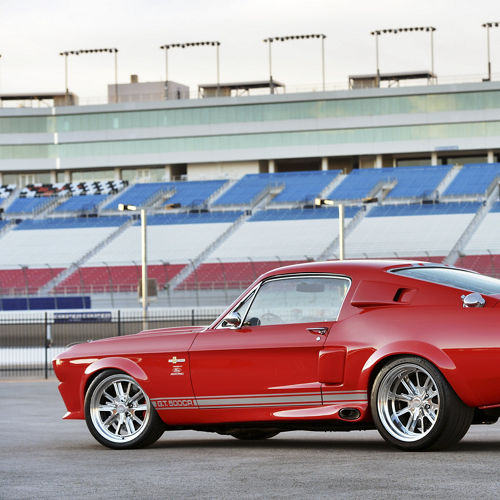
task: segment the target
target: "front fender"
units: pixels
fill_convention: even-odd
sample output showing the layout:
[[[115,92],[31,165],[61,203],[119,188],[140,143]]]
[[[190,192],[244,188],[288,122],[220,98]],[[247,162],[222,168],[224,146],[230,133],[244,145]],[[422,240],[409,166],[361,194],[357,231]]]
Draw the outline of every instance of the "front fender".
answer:
[[[69,418],[84,419],[84,404],[85,396],[88,385],[88,381],[98,372],[109,369],[116,369],[124,372],[140,382],[148,382],[148,377],[142,368],[135,362],[128,358],[116,357],[110,357],[97,360],[87,366],[84,372],[84,376],[81,378],[79,391],[80,395],[80,410],[71,412],[64,417]]]
[[[93,373],[107,369],[117,369],[123,371],[137,380],[147,381],[148,377],[142,368],[135,362],[128,358],[116,357],[107,357],[95,361],[85,368],[85,375],[84,379],[87,380]]]

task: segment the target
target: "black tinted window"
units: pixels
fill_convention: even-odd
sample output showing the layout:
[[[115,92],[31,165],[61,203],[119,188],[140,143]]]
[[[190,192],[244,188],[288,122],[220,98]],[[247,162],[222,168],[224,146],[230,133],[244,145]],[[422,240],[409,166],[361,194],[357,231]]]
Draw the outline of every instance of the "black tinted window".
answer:
[[[455,288],[478,292],[482,294],[496,294],[500,293],[500,280],[479,274],[458,269],[434,267],[418,267],[414,268],[400,269],[392,272],[403,275],[408,277],[415,278],[434,283],[450,286]]]

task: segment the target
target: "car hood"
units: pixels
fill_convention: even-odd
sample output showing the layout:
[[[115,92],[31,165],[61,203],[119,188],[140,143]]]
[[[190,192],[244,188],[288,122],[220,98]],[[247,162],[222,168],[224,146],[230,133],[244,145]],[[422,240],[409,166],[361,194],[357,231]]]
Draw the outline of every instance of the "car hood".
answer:
[[[167,335],[177,335],[189,333],[198,333],[208,328],[207,326],[184,326],[182,327],[173,327],[145,330],[133,335],[135,336],[158,335],[158,334]]]
[[[188,350],[197,334],[208,328],[204,326],[190,326],[188,327],[179,327],[163,328],[151,330],[145,330],[139,333],[130,335],[112,337],[75,344],[59,355],[54,359],[67,359],[92,356],[100,357],[104,356],[127,355],[143,352],[155,352],[164,351],[171,352]]]

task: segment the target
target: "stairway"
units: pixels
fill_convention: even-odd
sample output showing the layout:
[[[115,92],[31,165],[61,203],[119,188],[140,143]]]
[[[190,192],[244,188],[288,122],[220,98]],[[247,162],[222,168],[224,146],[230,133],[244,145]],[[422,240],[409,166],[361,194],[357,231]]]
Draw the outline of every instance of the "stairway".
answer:
[[[498,181],[496,181],[495,188],[491,190],[485,202],[477,212],[445,259],[443,260],[443,264],[454,265],[459,257],[463,255],[463,251],[469,241],[487,214],[494,203],[499,200],[498,187]]]
[[[251,212],[244,212],[238,219],[209,246],[202,251],[197,257],[189,262],[169,283],[170,290],[174,290],[185,279],[217,248],[233,233],[245,222],[251,217]]]
[[[353,217],[349,223],[344,229],[344,241],[346,240],[348,235],[351,233],[376,205],[372,204],[370,205],[363,205],[360,211]],[[329,259],[334,258],[338,258],[339,250],[339,236],[337,236],[325,249],[317,258],[316,260],[320,261]],[[335,251],[338,252],[336,255]]]
[[[136,219],[130,218],[123,224],[105,238],[89,251],[50,281],[40,288],[37,295],[41,296],[46,295],[49,293],[58,285],[79,268],[83,266],[89,259],[123,232],[135,222]]]

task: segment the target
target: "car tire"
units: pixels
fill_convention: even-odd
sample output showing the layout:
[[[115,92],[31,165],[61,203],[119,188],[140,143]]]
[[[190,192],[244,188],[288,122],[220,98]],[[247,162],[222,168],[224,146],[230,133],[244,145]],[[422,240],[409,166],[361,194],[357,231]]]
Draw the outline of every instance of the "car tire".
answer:
[[[242,440],[262,440],[269,439],[275,436],[280,433],[277,431],[271,431],[250,429],[248,430],[242,429],[236,432],[232,432],[228,434],[237,439]]]
[[[106,370],[98,375],[92,382],[87,390],[85,400],[85,419],[90,432],[98,442],[107,447],[114,449],[127,449],[145,447],[156,441],[164,432],[165,426],[152,405],[146,393],[134,378],[118,370]]]
[[[469,429],[474,415],[474,409],[467,406],[461,401],[438,369],[433,364],[421,358],[412,356],[398,358],[385,365],[376,376],[372,389],[370,402],[373,419],[380,434],[388,442],[401,449],[411,451],[444,449],[458,443]]]

